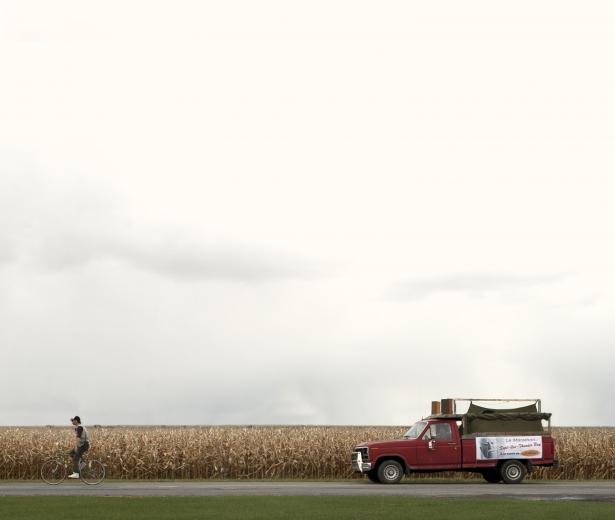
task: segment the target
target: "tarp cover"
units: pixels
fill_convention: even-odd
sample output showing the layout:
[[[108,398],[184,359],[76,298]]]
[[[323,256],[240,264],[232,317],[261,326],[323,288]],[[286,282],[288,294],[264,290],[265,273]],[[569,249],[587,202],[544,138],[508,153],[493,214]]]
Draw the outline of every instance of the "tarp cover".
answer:
[[[552,414],[548,413],[538,413],[535,404],[523,407],[511,409],[497,409],[485,408],[471,403],[466,416],[466,429],[465,434],[484,432],[543,432],[542,420],[548,420]]]

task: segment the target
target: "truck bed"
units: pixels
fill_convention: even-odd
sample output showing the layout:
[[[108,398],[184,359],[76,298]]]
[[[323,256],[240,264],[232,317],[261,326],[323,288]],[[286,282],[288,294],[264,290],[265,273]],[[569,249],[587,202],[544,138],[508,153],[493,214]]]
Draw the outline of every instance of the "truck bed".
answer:
[[[494,467],[499,463],[498,459],[486,460],[477,460],[476,439],[479,435],[462,436],[462,468],[483,468]],[[542,434],[542,457],[529,459],[532,465],[537,466],[552,465],[554,457],[554,442],[552,436]],[[498,434],[482,434],[485,436],[509,436],[499,432]],[[518,433],[510,436],[519,435]]]

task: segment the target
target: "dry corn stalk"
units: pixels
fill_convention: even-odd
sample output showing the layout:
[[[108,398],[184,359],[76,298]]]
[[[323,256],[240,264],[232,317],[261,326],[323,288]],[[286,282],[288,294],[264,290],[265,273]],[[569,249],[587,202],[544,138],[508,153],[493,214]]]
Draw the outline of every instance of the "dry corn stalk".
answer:
[[[101,460],[106,466],[108,479],[334,479],[357,478],[350,470],[350,453],[355,445],[364,441],[396,438],[403,434],[405,427],[284,426],[267,426],[105,427],[90,426],[89,430],[93,446],[87,456]],[[560,479],[615,479],[615,428],[554,428],[557,455],[563,466],[559,469],[539,469],[529,478]],[[74,433],[71,428],[49,427],[0,427],[0,479],[38,479],[40,466],[45,459],[60,451],[71,447]],[[477,478],[469,474],[446,474],[462,478]],[[431,478],[426,475],[415,478]]]

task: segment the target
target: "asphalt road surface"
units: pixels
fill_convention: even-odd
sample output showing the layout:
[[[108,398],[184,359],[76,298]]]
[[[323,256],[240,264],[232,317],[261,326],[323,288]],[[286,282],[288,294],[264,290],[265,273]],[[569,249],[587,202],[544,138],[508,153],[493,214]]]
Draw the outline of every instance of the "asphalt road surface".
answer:
[[[225,481],[148,481],[107,481],[95,486],[90,486],[78,481],[65,481],[58,485],[52,486],[39,482],[0,481],[0,496],[51,496],[55,495],[86,496],[396,496],[442,498],[507,498],[531,500],[551,500],[555,501],[586,500],[615,502],[615,482],[549,482],[531,481],[519,485],[491,484],[479,482],[449,483],[430,483],[405,481],[397,485],[380,485],[367,482],[299,482]]]

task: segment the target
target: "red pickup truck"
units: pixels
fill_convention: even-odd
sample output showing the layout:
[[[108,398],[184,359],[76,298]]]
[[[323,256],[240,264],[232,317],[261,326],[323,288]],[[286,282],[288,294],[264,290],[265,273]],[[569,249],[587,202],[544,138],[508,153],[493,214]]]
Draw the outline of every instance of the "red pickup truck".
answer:
[[[479,473],[489,482],[521,483],[527,473],[540,466],[560,467],[554,456],[555,448],[550,432],[550,414],[540,413],[540,400],[536,400],[534,405],[506,410],[480,407],[473,401],[496,401],[491,399],[446,399],[441,402],[445,413],[441,413],[438,401],[432,403],[432,415],[414,424],[401,439],[363,443],[355,448],[352,454],[352,467],[354,471],[364,474],[373,482],[388,484],[398,483],[404,475],[417,472],[462,471]],[[458,401],[471,401],[468,411],[462,414],[456,412]],[[547,430],[543,426],[543,421],[548,421]]]

